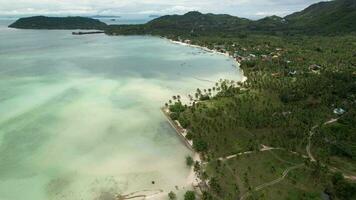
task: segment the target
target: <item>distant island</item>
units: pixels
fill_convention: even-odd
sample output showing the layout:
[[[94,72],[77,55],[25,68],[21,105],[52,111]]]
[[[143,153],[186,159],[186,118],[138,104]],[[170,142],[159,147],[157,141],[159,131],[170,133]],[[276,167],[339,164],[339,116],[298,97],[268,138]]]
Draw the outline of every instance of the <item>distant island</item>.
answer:
[[[121,18],[121,16],[111,15],[93,15],[95,16],[91,16],[91,18]]]
[[[149,18],[156,18],[160,17],[160,15],[149,15]]]
[[[51,17],[39,16],[35,16],[33,17],[21,18],[9,26],[10,28],[29,29],[54,29],[58,30],[63,29],[74,29],[95,30],[104,30],[107,26],[106,24],[96,19],[89,18],[85,17]]]

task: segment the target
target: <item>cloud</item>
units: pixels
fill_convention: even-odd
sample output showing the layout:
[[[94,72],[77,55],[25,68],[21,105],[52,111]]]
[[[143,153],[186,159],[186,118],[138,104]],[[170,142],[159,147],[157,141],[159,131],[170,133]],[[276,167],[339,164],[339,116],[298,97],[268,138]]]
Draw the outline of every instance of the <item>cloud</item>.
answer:
[[[225,13],[243,17],[253,18],[276,14],[279,15],[285,15],[302,9],[313,3],[320,1],[318,0],[232,0],[198,0],[194,1],[188,0],[110,0],[52,0],[16,0],[16,4],[11,0],[0,0],[0,15],[36,15],[40,14],[45,15],[86,15],[101,14],[118,15],[141,14],[181,14],[193,10],[198,10],[205,13],[211,12],[214,13]]]

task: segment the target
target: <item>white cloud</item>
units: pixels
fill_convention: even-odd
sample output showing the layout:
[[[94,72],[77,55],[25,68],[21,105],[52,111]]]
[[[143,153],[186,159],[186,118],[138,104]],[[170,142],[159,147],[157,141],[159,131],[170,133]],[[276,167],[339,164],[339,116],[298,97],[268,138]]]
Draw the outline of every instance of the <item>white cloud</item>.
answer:
[[[283,15],[302,9],[311,4],[320,1],[318,0],[234,0],[197,0],[193,1],[189,0],[108,0],[16,0],[16,4],[13,0],[0,0],[0,15],[36,15],[40,14],[45,15],[82,15],[105,14],[115,15],[136,14],[181,14],[193,10],[198,10],[205,13],[209,12],[218,13],[226,13],[243,17],[247,17],[254,18],[272,14]]]

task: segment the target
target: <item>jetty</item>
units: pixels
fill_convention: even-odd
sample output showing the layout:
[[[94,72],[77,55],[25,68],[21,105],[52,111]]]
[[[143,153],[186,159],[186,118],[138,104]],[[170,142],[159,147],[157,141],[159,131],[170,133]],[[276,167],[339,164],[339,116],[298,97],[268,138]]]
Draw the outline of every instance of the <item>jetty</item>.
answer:
[[[161,110],[162,112],[165,116],[167,120],[171,126],[177,133],[178,135],[189,149],[194,152],[193,145],[192,141],[190,141],[185,137],[187,133],[187,130],[182,127],[181,126],[178,121],[176,121],[172,120],[169,114],[171,113],[167,107],[162,107]]]
[[[102,34],[106,32],[103,31],[92,31],[88,32],[72,32],[72,35],[79,35],[94,34]]]

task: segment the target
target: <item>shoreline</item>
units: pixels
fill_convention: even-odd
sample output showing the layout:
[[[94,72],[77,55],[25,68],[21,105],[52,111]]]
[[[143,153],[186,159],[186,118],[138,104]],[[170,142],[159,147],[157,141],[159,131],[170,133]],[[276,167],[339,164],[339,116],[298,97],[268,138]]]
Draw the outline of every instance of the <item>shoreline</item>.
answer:
[[[172,120],[169,114],[170,114],[169,108],[165,107],[160,108],[163,114],[170,125],[175,131],[180,139],[182,140],[187,148],[193,152],[193,158],[194,162],[197,162],[202,163],[202,160],[199,153],[194,150],[193,146],[193,142],[189,140],[186,138],[187,130],[180,126],[179,122],[176,120]],[[226,56],[234,61],[235,65],[235,67],[242,71],[242,78],[241,83],[246,82],[247,78],[244,74],[243,70],[240,68],[241,64],[241,63],[228,53],[223,53],[218,51],[214,49],[209,49],[209,48],[180,41],[176,41],[165,37],[161,37],[159,38],[165,39],[174,44],[186,46],[200,49],[209,53]],[[199,186],[202,181],[200,179],[194,170],[194,169],[193,165],[190,170],[190,172],[187,178],[187,185],[189,185],[193,187],[193,188],[196,192],[201,194],[202,192]]]
[[[170,113],[169,109],[165,107],[161,107],[161,110],[162,112],[165,116],[167,120],[171,126],[176,132],[181,139],[186,144],[184,145],[194,153],[196,153],[194,149],[193,150],[193,145],[192,141],[190,141],[185,137],[187,133],[187,130],[181,127],[178,121],[173,121],[169,115]]]
[[[165,107],[161,107],[161,110],[165,117],[168,122],[171,126],[176,132],[179,137],[184,143],[187,148],[193,152],[193,158],[194,162],[198,162],[201,163],[201,158],[199,153],[194,150],[193,146],[193,142],[188,140],[185,136],[186,136],[187,130],[181,127],[178,121],[173,121],[170,117],[169,115],[170,113],[169,109]],[[192,186],[195,191],[199,193],[201,193],[199,186],[199,184],[201,181],[199,177],[197,175],[194,170],[194,166],[192,166],[190,170],[189,174],[187,178],[186,185]]]
[[[184,46],[193,47],[191,48],[196,48],[200,49],[209,53],[217,54],[218,55],[222,55],[227,57],[233,60],[236,66],[235,67],[242,71],[242,76],[243,76],[241,81],[239,81],[243,83],[247,80],[247,78],[244,74],[243,70],[240,68],[241,64],[241,62],[237,61],[234,57],[227,52],[225,53],[220,52],[214,49],[210,49],[207,47],[202,46],[189,43],[184,42],[182,41],[178,41],[164,37],[159,37],[165,39],[174,44],[176,44]]]

